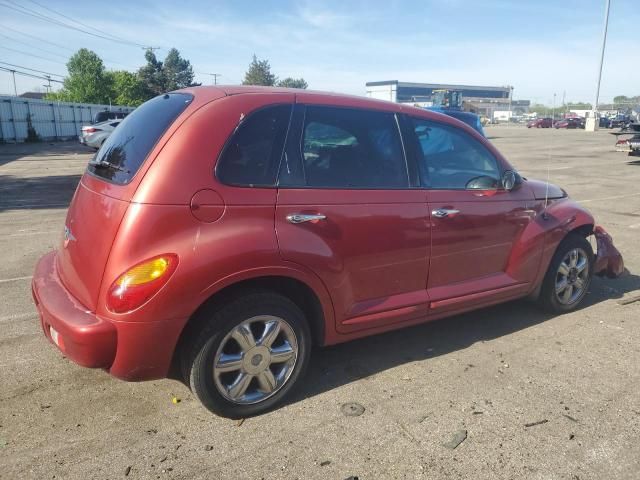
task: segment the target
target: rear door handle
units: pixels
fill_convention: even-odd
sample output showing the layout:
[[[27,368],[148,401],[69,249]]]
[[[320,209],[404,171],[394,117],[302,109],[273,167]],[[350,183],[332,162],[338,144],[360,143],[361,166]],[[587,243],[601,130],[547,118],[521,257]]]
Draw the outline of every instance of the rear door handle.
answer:
[[[438,218],[444,218],[450,216],[456,215],[456,214],[460,213],[460,211],[456,209],[437,209],[432,211],[432,215]]]
[[[298,224],[308,222],[315,222],[326,219],[326,216],[322,214],[304,214],[297,213],[293,214],[290,214],[286,216],[287,221],[293,224]]]

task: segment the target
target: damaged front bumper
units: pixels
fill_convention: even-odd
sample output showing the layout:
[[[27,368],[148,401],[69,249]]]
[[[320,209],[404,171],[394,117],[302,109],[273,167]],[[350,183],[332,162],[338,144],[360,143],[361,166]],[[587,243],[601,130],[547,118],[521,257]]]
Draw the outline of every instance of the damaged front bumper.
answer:
[[[594,234],[596,239],[597,251],[594,268],[594,273],[599,276],[605,276],[608,278],[618,278],[624,271],[624,262],[621,254],[613,244],[613,238],[600,226],[594,227]]]

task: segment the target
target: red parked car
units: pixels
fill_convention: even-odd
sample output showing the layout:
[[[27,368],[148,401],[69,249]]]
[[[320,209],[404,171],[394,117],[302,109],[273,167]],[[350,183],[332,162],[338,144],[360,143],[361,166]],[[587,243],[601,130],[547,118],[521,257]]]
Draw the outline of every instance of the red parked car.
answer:
[[[578,118],[567,118],[560,120],[556,121],[553,125],[556,129],[564,128],[569,129],[584,128],[584,119]]]
[[[553,125],[553,120],[550,118],[542,118],[538,119],[532,120],[527,123],[527,128],[551,128]]]
[[[66,356],[85,367],[98,367],[123,380],[163,379],[176,364],[195,393],[207,408],[226,417],[242,417],[262,412],[282,401],[303,375],[313,345],[329,345],[527,296],[535,298],[551,312],[565,312],[576,308],[587,292],[593,274],[607,266],[596,262],[588,238],[594,231],[594,217],[558,187],[522,178],[493,145],[471,128],[451,117],[412,107],[357,97],[260,87],[198,87],[154,97],[127,116],[88,165],[69,208],[61,245],[38,262],[32,286],[44,333]]]

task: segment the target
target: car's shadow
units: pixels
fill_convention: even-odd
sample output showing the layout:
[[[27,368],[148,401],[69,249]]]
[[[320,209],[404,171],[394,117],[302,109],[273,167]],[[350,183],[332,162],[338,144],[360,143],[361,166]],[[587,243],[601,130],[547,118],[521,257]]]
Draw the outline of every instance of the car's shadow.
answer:
[[[91,155],[95,154],[95,150],[91,148],[74,141],[66,142],[46,142],[24,143],[0,144],[0,166],[16,161],[40,161],[45,160],[49,162],[54,162],[60,158],[66,157],[68,158],[77,155]]]
[[[80,173],[69,175],[56,175],[36,177],[22,177],[10,175],[0,175],[0,211],[14,209],[32,209],[67,208],[81,177]]]
[[[361,339],[313,351],[308,373],[301,387],[288,403],[294,403],[352,382],[409,362],[423,360],[457,351],[476,343],[501,337],[553,319],[554,315],[544,313],[533,303],[522,300],[508,303],[387,333]],[[594,278],[588,295],[580,308],[584,309],[606,300],[620,298],[626,293],[640,290],[640,277],[626,271],[619,279],[613,280]]]
[[[0,167],[6,166],[12,162],[18,162],[4,169],[0,179],[0,211],[14,209],[58,209],[67,208],[75,190],[87,161],[95,151],[76,142],[60,142],[56,143],[39,142],[35,143],[0,144]],[[68,173],[70,170],[78,173]]]

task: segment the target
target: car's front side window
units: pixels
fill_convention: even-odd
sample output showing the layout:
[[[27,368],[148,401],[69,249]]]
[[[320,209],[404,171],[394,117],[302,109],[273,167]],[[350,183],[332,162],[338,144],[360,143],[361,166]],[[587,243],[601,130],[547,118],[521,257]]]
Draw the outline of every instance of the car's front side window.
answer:
[[[300,145],[306,186],[321,188],[335,188],[388,189],[403,188],[408,186],[407,169],[395,115],[391,113],[342,108],[309,106],[306,110]]]
[[[413,130],[419,145],[418,152],[418,161],[421,180],[422,185],[434,189],[497,189],[500,182],[500,172],[497,161],[493,155],[476,140],[466,133],[455,127],[427,120],[412,118]]]

